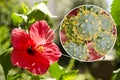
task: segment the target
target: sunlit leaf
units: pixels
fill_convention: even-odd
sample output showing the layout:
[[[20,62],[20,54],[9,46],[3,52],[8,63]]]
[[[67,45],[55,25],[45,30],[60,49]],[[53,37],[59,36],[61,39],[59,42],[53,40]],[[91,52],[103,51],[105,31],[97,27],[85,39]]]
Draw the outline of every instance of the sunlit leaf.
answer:
[[[49,18],[47,17],[51,18],[56,17],[52,15],[45,4],[46,3],[38,3],[40,4],[36,4],[31,10],[32,11],[29,11],[27,16],[28,16],[29,23],[32,23],[38,20],[45,20]]]
[[[26,15],[14,13],[13,12],[12,17],[13,24],[18,25],[22,23],[23,21],[27,22],[27,18],[28,19]]]
[[[60,80],[74,80],[76,78],[78,70],[71,70],[71,71],[66,73],[61,76]]]
[[[45,4],[46,3],[40,3],[36,5],[31,9],[34,10],[38,9],[39,10],[50,17],[54,17],[51,13],[48,8]]]
[[[59,63],[55,63],[51,65],[49,69],[49,71],[52,77],[55,78],[57,79],[55,80],[59,80],[59,79],[62,75],[63,74],[65,73],[64,69],[61,69],[58,64]]]
[[[22,8],[25,14],[27,14],[29,10],[28,6],[24,3],[20,4],[22,5]]]

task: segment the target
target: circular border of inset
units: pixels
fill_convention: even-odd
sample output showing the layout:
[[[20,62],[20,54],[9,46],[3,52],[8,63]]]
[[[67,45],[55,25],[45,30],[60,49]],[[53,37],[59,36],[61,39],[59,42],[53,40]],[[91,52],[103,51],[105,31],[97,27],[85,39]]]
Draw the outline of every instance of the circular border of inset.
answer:
[[[61,24],[60,25],[59,35],[60,37],[60,42],[66,52],[73,58],[80,61],[85,62],[91,62],[95,61],[104,60],[103,58],[111,51],[116,41],[117,35],[117,29],[114,21],[109,13],[105,10],[97,6],[93,5],[84,5],[76,7],[67,13],[63,19]]]

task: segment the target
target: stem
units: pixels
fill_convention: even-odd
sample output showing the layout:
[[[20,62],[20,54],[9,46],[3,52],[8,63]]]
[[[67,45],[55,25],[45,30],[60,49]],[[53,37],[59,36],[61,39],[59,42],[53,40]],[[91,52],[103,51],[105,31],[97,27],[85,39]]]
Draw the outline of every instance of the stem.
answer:
[[[69,72],[74,66],[75,59],[71,58],[69,63],[66,69],[66,71],[68,71]]]

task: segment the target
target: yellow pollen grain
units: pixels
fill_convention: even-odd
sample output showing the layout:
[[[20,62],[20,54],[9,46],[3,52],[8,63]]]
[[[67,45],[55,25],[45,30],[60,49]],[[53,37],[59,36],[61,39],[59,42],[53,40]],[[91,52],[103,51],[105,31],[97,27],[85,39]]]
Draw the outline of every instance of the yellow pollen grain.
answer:
[[[76,54],[72,55],[76,57]]]
[[[109,49],[111,47],[108,46],[107,48]]]
[[[104,40],[105,40],[105,38],[101,38]]]
[[[107,43],[110,43],[110,41],[107,41]]]
[[[76,48],[72,49],[75,51],[76,51]]]
[[[81,56],[79,56],[79,59],[81,59]]]

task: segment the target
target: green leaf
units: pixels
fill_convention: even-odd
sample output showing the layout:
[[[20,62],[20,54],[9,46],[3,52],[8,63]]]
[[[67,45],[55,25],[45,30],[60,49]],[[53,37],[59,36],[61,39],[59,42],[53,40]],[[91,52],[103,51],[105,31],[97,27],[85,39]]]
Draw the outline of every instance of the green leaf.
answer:
[[[29,9],[27,5],[24,4],[26,3],[22,3],[22,8],[25,14],[27,14],[29,11]]]
[[[36,5],[30,10],[32,11],[29,11],[27,15],[29,20],[29,23],[32,23],[38,20],[45,20],[47,16],[48,17],[56,17],[52,15],[45,4],[46,3],[40,3]]]
[[[7,79],[7,75],[9,71],[13,66],[11,63],[10,57],[10,53],[12,50],[12,48],[9,49],[5,51],[6,52],[1,55],[0,56],[0,62],[2,66],[5,76],[6,80]]]
[[[115,71],[113,71],[113,75],[111,80],[120,80],[120,69],[119,69]]]
[[[50,12],[48,8],[45,4],[46,3],[40,3],[36,5],[31,9],[34,10],[38,9],[39,10],[50,17],[54,17]]]
[[[12,15],[12,20],[14,25],[18,25],[22,23],[23,21],[27,22],[27,18],[28,19],[26,15],[14,13]]]
[[[3,53],[5,49],[9,48],[10,44],[9,32],[9,28],[5,26],[0,26],[0,55]]]
[[[31,78],[31,80],[40,80],[40,77],[38,76],[32,75]]]
[[[44,13],[37,9],[32,11],[28,14],[28,17],[29,23],[32,23],[38,20],[43,20],[45,16]]]
[[[111,12],[112,16],[114,19],[116,24],[119,25],[120,25],[120,0],[114,0],[111,7]]]
[[[21,78],[21,74],[15,74],[17,75],[10,76],[6,79],[9,80],[15,80],[19,78],[20,76]]]
[[[58,64],[59,63],[54,63],[50,66],[49,71],[50,73],[53,78],[56,78],[56,80],[60,80],[58,79],[62,76],[61,75],[65,73],[64,69],[61,69]]]
[[[120,0],[113,0],[113,2],[111,6],[111,13],[114,20],[117,26],[117,34],[120,34]],[[120,46],[120,35],[117,35],[117,38],[115,46],[116,52],[120,57],[120,48],[119,50]]]
[[[66,73],[61,76],[60,80],[74,80],[76,78],[78,70],[71,70],[70,72]]]

